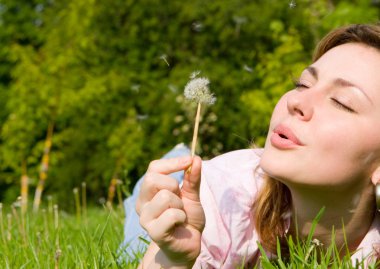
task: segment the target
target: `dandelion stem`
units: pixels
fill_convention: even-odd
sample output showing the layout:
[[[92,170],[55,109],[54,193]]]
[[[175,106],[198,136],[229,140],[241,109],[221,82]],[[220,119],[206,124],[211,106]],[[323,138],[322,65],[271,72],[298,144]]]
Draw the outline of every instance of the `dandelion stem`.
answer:
[[[195,122],[193,137],[192,144],[191,152],[191,156],[193,157],[195,156],[195,152],[197,140],[199,124],[200,120],[201,102],[198,102],[197,112]]]

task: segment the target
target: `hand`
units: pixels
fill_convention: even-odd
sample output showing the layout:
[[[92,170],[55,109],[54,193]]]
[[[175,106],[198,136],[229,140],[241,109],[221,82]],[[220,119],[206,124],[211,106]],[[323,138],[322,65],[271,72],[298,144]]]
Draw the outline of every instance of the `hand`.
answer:
[[[169,260],[176,264],[193,264],[200,252],[201,240],[201,236],[205,223],[205,215],[200,200],[199,193],[201,173],[201,159],[197,156],[193,158],[187,156],[178,158],[157,160],[150,163],[149,167],[145,176],[136,205],[136,210],[140,217],[140,223],[152,239],[159,247]],[[177,171],[186,170],[191,165],[191,173],[185,173],[182,189],[180,189],[177,181],[167,175]]]

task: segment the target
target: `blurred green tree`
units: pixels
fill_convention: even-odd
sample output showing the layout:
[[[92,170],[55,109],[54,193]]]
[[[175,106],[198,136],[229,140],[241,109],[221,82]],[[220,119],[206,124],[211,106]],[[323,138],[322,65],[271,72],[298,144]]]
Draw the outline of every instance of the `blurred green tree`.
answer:
[[[106,196],[108,183],[114,176],[133,184],[145,170],[150,160],[158,158],[177,143],[191,141],[195,108],[183,100],[182,91],[192,71],[199,70],[211,80],[211,89],[218,97],[217,103],[203,111],[198,152],[205,159],[230,150],[248,147],[253,143],[263,146],[271,112],[276,101],[284,92],[292,88],[292,80],[310,61],[313,48],[320,37],[333,27],[353,22],[374,22],[379,20],[379,7],[376,1],[323,0],[319,1],[302,0],[294,1],[261,0],[209,1],[197,0],[191,1],[121,0],[41,1],[2,0],[0,7],[0,105],[5,108],[0,112],[1,133],[0,170],[1,199],[14,200],[18,194],[22,160],[26,162],[32,186],[36,185],[48,124],[55,125],[46,190],[65,200],[66,194],[85,180],[92,197]]]

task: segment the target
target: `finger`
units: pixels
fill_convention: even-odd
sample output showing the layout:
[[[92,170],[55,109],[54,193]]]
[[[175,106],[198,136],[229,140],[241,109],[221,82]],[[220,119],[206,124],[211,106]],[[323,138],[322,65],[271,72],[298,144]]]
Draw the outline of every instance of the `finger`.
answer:
[[[154,197],[151,201],[145,204],[142,210],[140,217],[140,221],[141,223],[145,223],[149,222],[158,217],[166,210],[170,208],[174,208],[183,209],[183,202],[178,196],[171,192],[167,190],[160,190]]]
[[[147,172],[144,178],[136,204],[136,211],[139,215],[141,212],[141,208],[148,202],[161,190],[165,189],[176,194],[180,194],[179,183],[175,179],[169,176],[151,172]]]
[[[186,169],[192,162],[192,157],[190,156],[183,156],[181,157],[174,158],[155,160],[150,163],[147,171],[150,172],[154,172],[162,174],[169,174]]]
[[[162,242],[167,240],[170,235],[170,233],[175,227],[177,225],[183,224],[186,220],[186,215],[184,211],[180,209],[174,208],[169,208],[162,213],[159,217],[154,220],[150,222],[144,227],[147,231],[152,240],[158,243]]]
[[[181,195],[191,200],[199,202],[200,200],[199,194],[200,190],[201,174],[201,168],[202,162],[200,157],[196,156],[193,158],[192,167],[190,173],[185,173],[184,177],[183,184],[181,191]]]

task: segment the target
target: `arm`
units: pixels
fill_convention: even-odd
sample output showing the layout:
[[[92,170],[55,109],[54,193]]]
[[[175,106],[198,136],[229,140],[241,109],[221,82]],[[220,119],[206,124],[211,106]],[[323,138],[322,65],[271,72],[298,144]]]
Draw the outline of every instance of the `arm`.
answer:
[[[159,248],[156,243],[152,242],[149,246],[144,256],[142,261],[139,266],[138,269],[147,269],[145,268],[153,269],[157,268],[159,269],[163,268],[168,269],[166,268],[179,269],[187,269],[192,268],[193,264],[194,263],[190,263],[187,265],[176,265],[166,257],[164,253]]]

